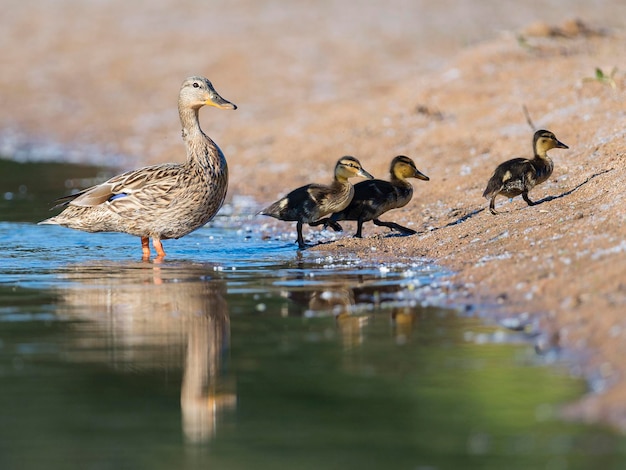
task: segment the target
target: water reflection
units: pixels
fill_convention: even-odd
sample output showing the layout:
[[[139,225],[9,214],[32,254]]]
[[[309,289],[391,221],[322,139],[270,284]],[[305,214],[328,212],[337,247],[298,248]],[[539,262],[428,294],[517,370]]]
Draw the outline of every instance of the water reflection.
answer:
[[[236,406],[235,382],[224,371],[224,363],[228,358],[230,334],[230,321],[225,297],[226,281],[206,276],[214,269],[209,265],[190,265],[137,263],[99,264],[69,266],[63,270],[61,278],[72,284],[59,290],[58,314],[72,320],[83,320],[74,324],[79,338],[69,351],[69,361],[91,361],[104,362],[117,369],[134,371],[144,369],[183,370],[180,398],[183,430],[187,440],[194,442],[206,442],[216,434],[220,413]]]
[[[418,312],[424,310],[416,307],[416,302],[411,300],[397,301],[397,295],[400,288],[397,284],[391,285],[381,284],[369,276],[359,275],[354,278],[343,276],[327,276],[314,290],[305,287],[282,291],[281,295],[293,303],[292,308],[288,309],[288,314],[294,316],[315,317],[329,315],[334,316],[344,349],[348,350],[362,345],[365,339],[364,332],[372,319],[374,310],[377,316],[381,315],[379,308],[382,307],[389,321],[390,331],[397,344],[403,344],[410,340],[418,318]],[[303,276],[296,276],[296,279],[303,281]]]
[[[135,256],[118,234],[90,234],[0,221],[3,246],[0,256],[0,409],[0,468],[149,468],[153,469],[242,468],[467,468],[624,468],[624,439],[605,430],[555,421],[557,404],[578,397],[585,385],[555,370],[535,367],[531,348],[505,343],[479,320],[448,310],[420,307],[415,298],[442,300],[446,293],[428,287],[441,271],[428,265],[396,268],[318,257],[311,252],[293,252],[293,246],[223,226],[202,229],[172,244],[172,257],[160,265],[126,262]],[[11,220],[41,220],[47,214],[31,215],[25,207],[47,209],[48,201],[64,189],[54,188],[38,202],[30,197],[53,174],[55,169],[42,166],[39,174],[30,167],[21,172],[33,176],[28,183],[13,171],[4,173],[29,189],[6,187],[15,197],[0,207],[0,219]],[[410,295],[400,288],[408,278]],[[184,445],[209,441],[210,445]]]
[[[224,273],[223,266],[201,263],[167,261],[160,264],[141,262],[86,262],[65,266],[57,270],[56,314],[71,325],[73,332],[64,357],[71,362],[103,363],[120,372],[165,371],[183,371],[179,381],[182,429],[187,442],[208,442],[215,437],[224,413],[233,413],[237,405],[236,384],[227,369],[230,347],[230,319],[227,298],[227,283],[229,276],[247,278],[246,270]],[[333,325],[345,353],[341,359],[346,370],[355,370],[363,366],[362,361],[349,352],[365,346],[368,327],[375,321],[387,321],[389,334],[401,345],[410,339],[418,313],[412,304],[397,304],[398,283],[386,284],[373,273],[354,271],[350,274],[320,273],[311,279],[312,265],[299,265],[298,269],[284,268],[267,288],[266,294],[288,299],[287,316],[334,318]],[[386,303],[393,304],[381,310],[377,308]]]

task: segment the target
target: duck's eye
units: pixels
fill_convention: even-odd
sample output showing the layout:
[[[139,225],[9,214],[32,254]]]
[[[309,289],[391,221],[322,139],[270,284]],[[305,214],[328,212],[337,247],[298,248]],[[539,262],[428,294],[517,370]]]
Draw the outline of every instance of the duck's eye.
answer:
[[[194,81],[193,86],[194,88],[198,88],[200,87],[199,83],[195,82]]]

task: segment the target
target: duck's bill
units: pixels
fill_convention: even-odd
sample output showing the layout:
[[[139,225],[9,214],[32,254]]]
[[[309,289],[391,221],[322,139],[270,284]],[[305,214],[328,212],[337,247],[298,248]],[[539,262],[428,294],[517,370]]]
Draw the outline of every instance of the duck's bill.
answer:
[[[236,105],[224,99],[218,94],[215,94],[205,102],[206,105],[213,106],[222,109],[229,110],[233,110],[238,109]]]
[[[558,140],[556,142],[556,148],[569,149],[569,147],[565,144]]]
[[[420,172],[421,171],[416,170],[414,177],[421,180],[428,181],[429,181],[429,177]]]
[[[361,168],[357,174],[357,175],[368,179],[374,179],[374,176],[373,176],[365,170]]]

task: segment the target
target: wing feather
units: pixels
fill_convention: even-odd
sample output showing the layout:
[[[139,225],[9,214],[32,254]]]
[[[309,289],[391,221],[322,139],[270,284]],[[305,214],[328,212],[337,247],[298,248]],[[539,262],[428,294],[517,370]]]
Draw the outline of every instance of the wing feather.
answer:
[[[106,203],[110,209],[120,214],[144,209],[149,206],[167,206],[174,200],[170,190],[178,186],[181,173],[181,166],[177,164],[164,164],[139,169],[120,174],[100,184],[81,191],[75,194],[59,198],[55,207],[70,205],[81,207],[95,207]]]

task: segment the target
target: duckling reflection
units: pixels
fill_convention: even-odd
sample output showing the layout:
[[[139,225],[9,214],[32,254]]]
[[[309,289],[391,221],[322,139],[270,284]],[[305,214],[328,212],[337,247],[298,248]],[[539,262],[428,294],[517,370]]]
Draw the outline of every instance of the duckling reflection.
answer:
[[[403,307],[394,307],[391,311],[391,318],[394,336],[397,343],[402,344],[407,343],[410,339],[413,331],[418,321],[418,313],[416,307],[401,306]]]
[[[180,400],[182,413],[182,426],[185,437],[192,442],[207,441],[216,434],[219,414],[237,404],[233,381],[222,372],[222,364],[229,351],[230,322],[225,298],[226,288],[225,282],[217,279],[207,279],[207,272],[213,272],[212,267],[197,265],[154,265],[139,263],[135,264],[68,267],[63,274],[70,286],[61,290],[60,314],[72,319],[87,320],[74,323],[80,338],[69,350],[70,360],[104,362],[119,370],[183,369]]]
[[[333,315],[342,338],[343,345],[347,348],[359,345],[363,342],[363,329],[367,323],[367,316],[353,314],[352,310],[355,305],[354,289],[348,286],[342,285],[332,286],[328,285],[322,290],[307,290],[303,289],[286,291],[282,294],[292,302],[292,306],[289,310],[289,316],[320,317]]]
[[[384,313],[376,314],[372,306],[376,307],[381,305],[381,299],[389,298],[391,300],[397,291],[397,287],[382,285],[368,285],[363,278],[353,284],[328,284],[324,289],[312,290],[301,289],[286,291],[282,294],[293,303],[288,314],[295,316],[316,317],[322,317],[326,315],[333,315],[344,346],[348,350],[361,345],[365,340],[365,332],[368,325],[377,318],[385,317]],[[414,306],[394,306],[389,309],[383,309],[383,312],[388,312],[392,335],[398,344],[403,344],[409,341],[413,330],[417,324],[418,312]]]

